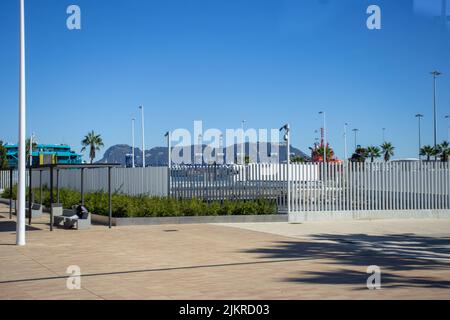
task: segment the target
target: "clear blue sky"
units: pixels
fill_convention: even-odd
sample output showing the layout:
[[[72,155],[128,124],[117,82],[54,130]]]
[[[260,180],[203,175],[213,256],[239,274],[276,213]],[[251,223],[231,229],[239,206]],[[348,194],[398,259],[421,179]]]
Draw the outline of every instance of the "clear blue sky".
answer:
[[[359,0],[205,0],[26,0],[27,34],[27,131],[36,133],[41,143],[69,143],[79,152],[82,136],[92,129],[102,134],[106,147],[120,143],[131,143],[130,119],[135,116],[140,127],[138,104],[146,105],[146,148],[164,144],[163,134],[167,129],[192,128],[192,120],[203,120],[206,126],[221,129],[239,127],[241,119],[246,119],[251,128],[276,128],[289,120],[293,129],[293,144],[305,150],[314,143],[315,132],[321,125],[320,110],[327,110],[330,142],[340,157],[343,152],[343,126],[346,121],[360,130],[358,143],[364,145],[379,145],[382,141],[382,127],[387,128],[386,136],[396,147],[396,157],[416,156],[417,150],[417,123],[414,115],[419,112],[425,114],[423,142],[432,144],[432,81],[429,72],[436,68],[445,73],[439,80],[438,115],[439,141],[446,139],[448,122],[443,117],[450,112],[450,23],[445,27],[432,15],[440,10],[440,0],[427,0],[366,1]],[[2,0],[0,6],[0,138],[8,142],[17,142],[18,102],[18,0]],[[379,4],[382,10],[382,31],[369,31],[366,27],[366,8],[371,4]],[[82,31],[69,31],[66,27],[66,8],[71,4],[80,5],[82,12]],[[353,137],[349,132],[349,145],[353,146]],[[136,143],[140,145],[139,130]]]

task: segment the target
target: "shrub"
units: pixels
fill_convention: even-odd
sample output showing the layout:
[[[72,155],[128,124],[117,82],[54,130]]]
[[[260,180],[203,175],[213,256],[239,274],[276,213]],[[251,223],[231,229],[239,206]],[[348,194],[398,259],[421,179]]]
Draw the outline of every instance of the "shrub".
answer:
[[[188,199],[180,200],[171,198],[140,196],[130,196],[116,193],[112,195],[112,209],[114,217],[162,217],[185,216],[204,216],[247,215],[268,215],[277,213],[277,207],[275,202],[262,199],[247,201],[230,200],[206,202],[199,199]],[[91,212],[101,215],[109,215],[109,201],[108,194],[103,192],[94,192],[85,194],[85,205]],[[69,208],[80,203],[81,199],[80,192],[67,189],[60,189],[60,202],[65,208]],[[43,187],[42,192],[42,203],[49,208],[50,205],[50,191],[47,187]],[[37,204],[41,202],[39,188],[33,189],[34,200]],[[6,189],[1,196],[8,199],[10,195],[10,190]],[[12,191],[14,200],[16,198],[17,186],[14,186]],[[57,191],[54,189],[54,201],[56,202]]]

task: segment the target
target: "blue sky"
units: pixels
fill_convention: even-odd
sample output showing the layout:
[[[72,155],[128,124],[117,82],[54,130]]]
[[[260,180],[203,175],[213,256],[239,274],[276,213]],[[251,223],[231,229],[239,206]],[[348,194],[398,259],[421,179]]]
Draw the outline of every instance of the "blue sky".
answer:
[[[413,115],[419,112],[424,114],[423,143],[432,144],[432,81],[429,72],[436,68],[445,74],[438,81],[438,113],[439,141],[446,139],[448,123],[443,117],[450,112],[450,23],[445,27],[432,15],[440,13],[440,0],[367,1],[363,0],[185,0],[26,0],[27,36],[27,132],[35,132],[41,143],[69,143],[79,152],[82,136],[92,129],[102,134],[106,147],[120,143],[131,144],[130,119],[135,116],[140,127],[138,105],[146,106],[146,148],[165,144],[163,134],[169,129],[192,128],[194,120],[203,120],[205,127],[222,129],[239,127],[241,119],[247,119],[247,126],[255,128],[276,128],[288,121],[292,127],[293,145],[305,150],[314,143],[315,133],[321,126],[320,110],[326,110],[330,141],[339,157],[343,155],[343,126],[346,121],[359,130],[358,145],[379,145],[382,141],[382,128],[386,127],[386,138],[396,145],[396,157],[414,157],[417,152],[417,122]],[[0,0],[0,139],[9,142],[17,142],[18,99],[18,0]],[[372,32],[366,28],[366,10],[369,4],[378,4],[382,10],[382,30]],[[71,4],[80,5],[82,12],[82,30],[71,31],[66,28],[66,8]],[[353,146],[353,137],[349,131],[349,145]],[[140,146],[140,130],[136,142]]]

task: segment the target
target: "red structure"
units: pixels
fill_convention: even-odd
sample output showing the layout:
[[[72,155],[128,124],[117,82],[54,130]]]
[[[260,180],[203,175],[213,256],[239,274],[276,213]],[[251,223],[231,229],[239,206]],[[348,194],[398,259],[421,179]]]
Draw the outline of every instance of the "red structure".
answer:
[[[325,129],[321,128],[321,140],[320,145],[315,144],[313,149],[312,147],[311,151],[312,149],[311,157],[313,162],[324,162],[324,154],[325,150],[324,145],[325,147],[324,138],[324,130]],[[326,151],[327,153],[327,162],[332,163],[340,163],[343,161],[338,160],[335,156],[333,149],[331,148],[329,143],[327,143]]]

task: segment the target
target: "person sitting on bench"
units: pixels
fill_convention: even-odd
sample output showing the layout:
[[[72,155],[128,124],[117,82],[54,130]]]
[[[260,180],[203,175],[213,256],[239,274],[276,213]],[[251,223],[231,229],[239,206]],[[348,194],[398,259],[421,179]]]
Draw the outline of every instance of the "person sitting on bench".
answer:
[[[81,204],[77,206],[76,211],[76,216],[80,219],[86,219],[89,214],[89,212],[85,206]]]

